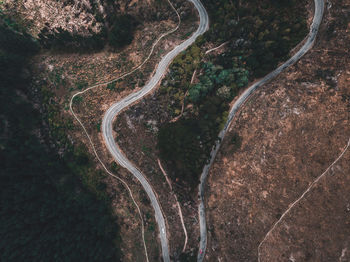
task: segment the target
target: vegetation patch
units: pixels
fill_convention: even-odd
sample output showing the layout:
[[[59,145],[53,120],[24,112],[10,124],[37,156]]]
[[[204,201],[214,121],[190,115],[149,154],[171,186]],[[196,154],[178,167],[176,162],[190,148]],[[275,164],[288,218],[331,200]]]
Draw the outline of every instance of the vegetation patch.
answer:
[[[137,20],[136,22],[135,18],[130,15],[120,15],[115,18],[112,26],[109,33],[109,37],[108,41],[110,46],[113,48],[120,48],[130,44],[132,42],[133,38],[134,30],[135,30],[137,25]]]
[[[104,47],[106,40],[107,33],[105,28],[102,28],[100,32],[96,33],[91,31],[89,35],[83,36],[84,35],[75,34],[64,29],[60,27],[55,29],[55,31],[51,31],[47,28],[43,28],[39,34],[39,41],[43,48],[50,49],[67,51],[72,52],[85,51],[100,50]]]
[[[211,25],[209,30],[204,36],[199,38],[193,46],[178,56],[171,65],[169,73],[162,83],[159,94],[164,98],[159,99],[167,102],[167,112],[174,118],[180,118],[180,120],[164,123],[160,128],[158,135],[158,145],[160,156],[170,167],[172,178],[192,187],[197,186],[198,178],[220,131],[223,127],[227,119],[229,103],[238,94],[239,90],[247,85],[249,81],[267,74],[275,68],[278,63],[287,59],[291,49],[305,37],[307,32],[305,2],[291,1],[276,2],[272,0],[256,1],[223,1],[205,0],[204,3],[210,15]],[[217,55],[205,55],[203,51],[206,41],[218,45],[226,42],[225,51]],[[240,143],[239,139],[233,143]]]
[[[29,58],[39,49],[37,43],[26,34],[14,31],[1,20],[0,25],[1,38],[0,45],[0,98],[1,126],[6,131],[1,133],[0,142],[0,178],[1,186],[0,233],[2,237],[0,245],[0,261],[55,261],[61,258],[67,261],[117,261],[121,258],[118,246],[120,241],[118,236],[119,228],[110,209],[109,199],[104,191],[105,186],[101,181],[101,174],[96,171],[86,152],[86,148],[72,145],[66,134],[72,127],[71,121],[64,122],[59,118],[58,107],[52,101],[49,90],[43,88],[43,94],[40,100],[29,89],[30,75],[26,74]],[[34,100],[42,110],[41,112],[33,107]],[[47,133],[47,126],[49,127],[51,140]],[[57,153],[58,149],[62,149],[61,154]]]

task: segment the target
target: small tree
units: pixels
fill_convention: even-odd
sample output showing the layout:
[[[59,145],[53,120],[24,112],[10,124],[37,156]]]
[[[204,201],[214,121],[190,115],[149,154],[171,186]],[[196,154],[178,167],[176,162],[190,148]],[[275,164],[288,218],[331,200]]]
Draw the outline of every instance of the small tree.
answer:
[[[200,85],[198,84],[189,89],[189,97],[192,102],[198,102],[200,98],[201,94],[200,91]]]
[[[230,88],[226,86],[223,86],[217,90],[216,95],[220,97],[221,99],[228,100],[232,97],[231,96]]]
[[[107,89],[112,90],[110,91],[114,91],[116,87],[116,82],[112,82],[112,83],[107,84]]]

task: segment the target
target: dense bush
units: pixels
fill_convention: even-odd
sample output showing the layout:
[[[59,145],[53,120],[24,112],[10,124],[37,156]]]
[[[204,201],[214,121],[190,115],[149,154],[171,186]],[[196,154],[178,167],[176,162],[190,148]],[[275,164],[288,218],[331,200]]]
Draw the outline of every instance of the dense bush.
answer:
[[[114,22],[109,32],[109,45],[114,48],[120,48],[131,43],[133,39],[134,30],[135,30],[137,23],[135,19],[132,16],[128,15],[121,15],[116,17]]]
[[[82,36],[77,34],[73,34],[61,28],[57,28],[55,32],[52,32],[45,28],[38,34],[40,44],[45,48],[51,48],[57,50],[61,50],[71,52],[75,52],[79,51],[79,52],[95,50],[99,50],[103,48],[105,44],[106,40],[106,30],[104,29],[99,33],[95,33],[91,32],[89,36]]]
[[[248,82],[248,78],[249,72],[241,68],[224,69],[220,66],[215,66],[211,63],[203,63],[202,67],[205,73],[205,74],[199,77],[200,82],[196,84],[190,86],[189,91],[189,98],[192,102],[197,103],[202,99],[210,95],[217,95],[224,100],[230,100],[234,97],[238,90],[238,88],[245,86]]]
[[[131,43],[133,39],[135,30],[138,23],[134,17],[130,15],[108,16],[107,20],[111,22],[112,26],[110,28],[102,27],[100,32],[98,33],[90,31],[86,37],[76,33],[72,33],[60,27],[54,30],[50,30],[46,27],[42,29],[38,36],[40,44],[45,48],[73,52],[83,52],[100,50],[106,46],[107,41],[113,49],[121,48]],[[97,19],[104,23],[103,19],[96,15],[95,16]]]
[[[208,96],[202,100],[198,106],[197,113],[188,117],[180,119],[179,121],[165,124],[160,129],[158,133],[158,145],[160,153],[160,157],[166,161],[172,168],[175,172],[170,173],[173,179],[180,178],[179,182],[187,185],[193,188],[198,184],[198,177],[204,164],[206,163],[213,145],[217,138],[217,134],[222,127],[226,120],[228,107],[227,103],[223,103],[223,100],[216,96]]]
[[[85,149],[69,147],[63,157],[58,155],[55,150],[43,143],[46,139],[45,130],[42,125],[43,117],[28,101],[31,97],[28,84],[28,76],[22,77],[28,59],[38,47],[36,43],[25,34],[13,31],[0,21],[1,38],[0,43],[0,180],[1,187],[0,198],[0,261],[119,261],[118,240],[118,227],[111,213],[107,196],[103,192],[104,185],[96,178],[96,171],[90,162]]]
[[[266,74],[276,67],[278,62],[287,58],[290,50],[305,37],[307,32],[306,17],[305,2],[293,0],[286,1],[268,0],[258,1],[254,0],[246,1],[225,1],[205,0],[203,1],[209,12],[212,24],[205,37],[210,41],[221,43],[230,40],[230,49],[236,53],[238,49],[242,50],[246,60],[248,68],[253,77],[260,77]],[[230,59],[229,55],[226,59]]]
[[[306,35],[306,12],[302,7],[306,2],[293,0],[288,1],[266,0],[261,1],[253,0],[246,1],[232,0],[219,1],[215,0],[202,0],[209,13],[211,25],[207,33],[190,48],[178,56],[170,67],[170,72],[162,84],[161,94],[166,97],[168,111],[173,117],[181,112],[182,101],[185,101],[185,111],[180,121],[161,125],[158,137],[158,144],[160,155],[171,167],[173,179],[180,177],[180,181],[193,187],[197,184],[199,176],[220,131],[223,127],[228,115],[228,104],[237,94],[239,90],[247,85],[248,80],[263,76],[275,68],[279,62],[287,58],[291,49]],[[205,41],[209,41],[218,45],[227,42],[225,52],[213,57],[205,57],[199,48]],[[196,70],[199,81],[194,84],[189,84],[194,70]],[[235,148],[240,146],[239,140],[236,139]],[[200,62],[203,58],[208,61]]]
[[[32,54],[39,50],[39,48],[37,44],[28,34],[19,32],[18,31],[14,31],[3,22],[0,21],[0,45],[2,52],[3,56],[8,55],[6,56],[20,55],[20,56],[24,55],[24,56]]]
[[[185,120],[180,120],[174,123],[169,123],[164,125],[158,134],[158,138],[160,149],[160,156],[169,163],[175,166],[175,167],[178,172],[176,176],[187,182],[192,186],[196,185],[198,181],[196,181],[197,176],[196,175],[198,169],[206,158],[206,152],[203,152],[200,147],[200,130],[196,121],[192,119]]]

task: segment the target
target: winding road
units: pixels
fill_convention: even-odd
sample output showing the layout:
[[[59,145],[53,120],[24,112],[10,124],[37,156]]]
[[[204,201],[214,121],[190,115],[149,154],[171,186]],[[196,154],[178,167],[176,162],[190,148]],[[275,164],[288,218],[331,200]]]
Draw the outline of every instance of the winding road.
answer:
[[[200,246],[197,261],[203,261],[207,244],[207,230],[205,214],[204,193],[206,181],[210,168],[214,161],[223,139],[230,125],[236,114],[242,105],[250,96],[250,95],[260,87],[274,78],[287,68],[294,64],[296,62],[312,48],[319,30],[323,15],[324,9],[324,0],[314,0],[315,10],[312,25],[311,23],[310,31],[303,46],[299,50],[299,51],[283,64],[247,89],[243,92],[233,105],[230,111],[227,121],[223,130],[219,134],[219,139],[216,143],[210,155],[210,162],[204,167],[200,178],[199,193],[199,198],[200,202],[199,207],[200,231]]]
[[[199,26],[196,31],[185,41],[176,47],[164,56],[158,65],[154,75],[144,87],[138,91],[129,95],[111,106],[107,111],[104,116],[102,124],[102,131],[104,139],[108,149],[116,161],[122,166],[132,173],[140,182],[147,194],[155,211],[155,217],[158,225],[162,250],[163,261],[170,261],[169,251],[165,221],[159,202],[151,186],[143,175],[123,154],[114,139],[112,125],[114,120],[119,113],[127,107],[136,102],[151,92],[158,84],[164,75],[168,67],[175,57],[191,45],[197,38],[208,30],[209,26],[209,19],[206,11],[200,0],[187,0],[194,5],[198,12],[200,20]],[[207,231],[205,215],[204,196],[205,185],[209,170],[214,161],[223,139],[228,129],[238,110],[253,92],[299,60],[301,57],[311,49],[315,41],[323,15],[324,5],[324,0],[314,0],[315,4],[315,11],[309,34],[300,50],[287,61],[275,70],[245,90],[232,106],[227,121],[223,130],[218,135],[219,139],[216,143],[210,155],[210,161],[203,169],[200,180],[199,192],[200,246],[197,261],[203,261],[207,243]],[[87,135],[96,155],[104,168],[108,171],[99,158],[95,150],[92,142],[84,126],[74,112],[72,108],[72,104],[74,97],[83,93],[102,84],[98,84],[74,95],[70,102],[70,108],[73,115],[79,122]],[[139,66],[123,76],[130,74],[142,66],[145,62]],[[126,185],[132,197],[131,192],[126,183]],[[134,200],[134,204],[138,207]],[[153,45],[151,54],[153,52]],[[114,175],[109,172],[110,175]]]
[[[155,217],[159,228],[163,259],[166,262],[170,261],[169,251],[165,221],[157,198],[151,186],[141,172],[125,157],[116,143],[113,136],[113,132],[112,123],[116,116],[124,109],[142,98],[151,92],[158,84],[164,75],[169,65],[176,56],[187,48],[201,35],[209,29],[209,19],[206,11],[200,0],[188,0],[193,3],[199,14],[200,21],[198,29],[186,40],[164,56],[156,68],[156,72],[146,85],[140,90],[129,95],[128,96],[112,105],[107,111],[104,116],[102,124],[102,131],[104,139],[108,149],[116,161],[122,166],[132,173],[140,182],[147,194],[155,211]]]

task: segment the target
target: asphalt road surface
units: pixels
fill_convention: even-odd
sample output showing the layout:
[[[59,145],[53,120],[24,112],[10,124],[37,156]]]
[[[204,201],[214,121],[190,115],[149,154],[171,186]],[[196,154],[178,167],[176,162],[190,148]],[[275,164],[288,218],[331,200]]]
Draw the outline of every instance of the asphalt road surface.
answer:
[[[124,109],[142,98],[151,92],[158,84],[164,75],[169,65],[178,54],[186,49],[195,41],[197,37],[203,34],[209,27],[209,19],[206,11],[200,0],[188,0],[193,3],[199,14],[200,22],[199,26],[196,32],[189,38],[164,56],[156,68],[156,73],[142,89],[129,95],[120,101],[117,102],[108,109],[103,118],[102,127],[103,136],[108,149],[116,161],[122,166],[130,171],[140,182],[147,194],[155,211],[155,216],[159,229],[163,258],[165,262],[170,261],[169,250],[167,236],[167,232],[164,218],[159,203],[151,186],[143,175],[123,154],[114,140],[112,126],[113,121],[118,114]]]
[[[314,0],[315,4],[315,11],[313,21],[310,28],[310,31],[306,39],[305,44],[301,47],[299,51],[283,64],[260,80],[248,88],[237,100],[233,105],[231,109],[229,114],[228,119],[223,130],[219,134],[219,139],[217,142],[210,155],[210,162],[204,167],[200,178],[199,193],[199,198],[200,202],[199,207],[200,233],[200,241],[199,252],[196,260],[200,262],[204,259],[207,242],[207,230],[205,214],[204,197],[204,192],[206,181],[207,176],[210,168],[213,163],[222,141],[231,123],[240,107],[248,98],[252,93],[260,87],[274,78],[284,70],[292,65],[296,62],[305,54],[311,49],[315,41],[323,15],[324,7],[324,0]]]

